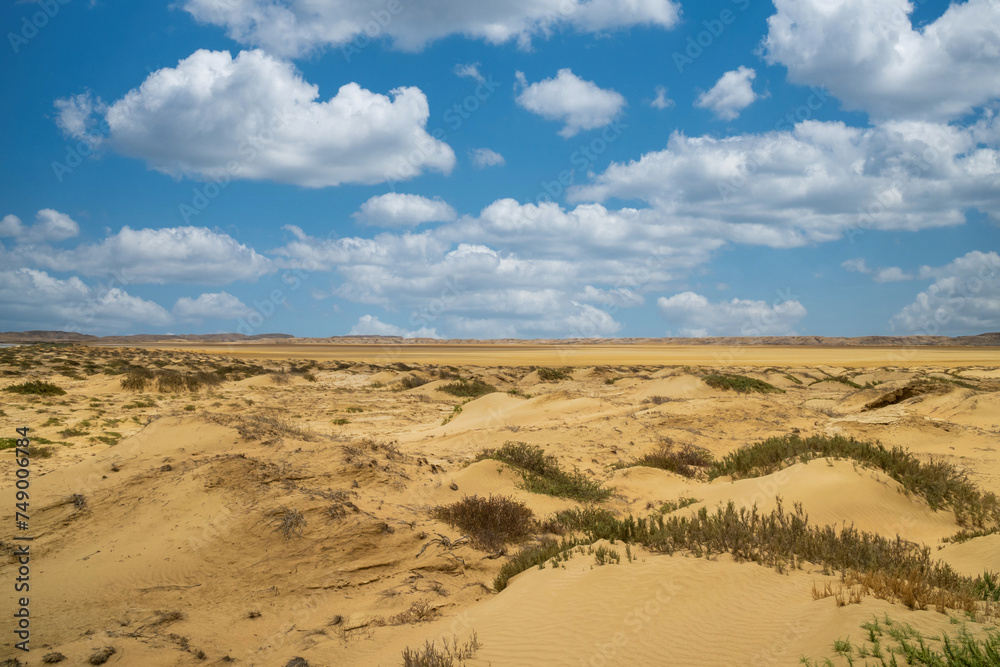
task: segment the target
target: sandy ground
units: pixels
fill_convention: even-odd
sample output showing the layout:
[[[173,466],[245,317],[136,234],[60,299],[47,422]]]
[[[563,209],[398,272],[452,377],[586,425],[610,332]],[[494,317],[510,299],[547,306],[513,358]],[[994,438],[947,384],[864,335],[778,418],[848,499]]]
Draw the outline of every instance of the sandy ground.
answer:
[[[617,491],[605,507],[638,515],[684,496],[698,499],[681,514],[729,502],[770,510],[779,495],[786,506],[801,502],[814,524],[846,525],[923,544],[963,574],[1000,571],[1000,535],[989,535],[953,545],[942,540],[958,531],[952,511],[932,509],[885,474],[841,461],[813,460],[758,479],[708,482],[646,467],[612,468],[668,441],[704,447],[717,457],[767,437],[789,434],[844,434],[894,445],[959,466],[981,489],[1000,492],[1000,350],[985,348],[872,349],[868,348],[587,348],[547,350],[539,346],[377,349],[203,345],[130,348],[49,348],[25,362],[0,363],[0,388],[34,378],[56,382],[67,395],[42,397],[2,393],[3,438],[20,426],[51,443],[52,456],[32,461],[31,653],[14,650],[9,613],[3,613],[0,656],[36,666],[53,651],[79,666],[104,645],[116,648],[107,665],[283,665],[298,655],[313,665],[401,665],[403,648],[477,636],[481,646],[468,665],[795,665],[801,657],[835,659],[833,641],[863,635],[860,624],[886,613],[926,633],[955,632],[961,614],[914,610],[872,598],[839,608],[831,598],[813,599],[812,586],[840,580],[810,565],[784,573],[728,556],[663,555],[635,547],[634,560],[598,567],[590,554],[577,554],[562,567],[523,571],[498,595],[491,585],[504,559],[458,542],[461,532],[430,517],[430,510],[472,494],[506,494],[525,502],[540,519],[580,503],[525,491],[516,473],[493,460],[474,461],[480,450],[516,440],[531,443]],[[186,371],[240,358],[291,375],[255,375],[191,393],[130,392],[102,369],[123,361],[147,368]],[[742,394],[710,388],[701,376],[719,367],[770,382],[785,394]],[[4,449],[0,472],[4,549],[14,542],[14,456]],[[865,404],[919,377],[939,377],[944,388],[871,411]],[[440,391],[448,372],[481,379],[500,390],[469,402]],[[16,565],[5,550],[0,564],[3,610],[14,609]],[[300,512],[306,523],[285,539],[274,518],[285,509]],[[544,383],[533,366],[572,366],[567,379]],[[408,390],[398,384],[409,377],[426,383]],[[993,626],[968,621],[974,633]]]

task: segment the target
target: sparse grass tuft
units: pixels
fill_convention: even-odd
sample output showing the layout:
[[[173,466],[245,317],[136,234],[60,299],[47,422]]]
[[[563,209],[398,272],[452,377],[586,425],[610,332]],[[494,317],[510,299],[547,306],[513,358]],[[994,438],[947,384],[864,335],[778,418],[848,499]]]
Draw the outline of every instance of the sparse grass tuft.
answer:
[[[481,646],[474,631],[470,640],[464,644],[459,645],[457,637],[453,637],[451,645],[442,639],[442,646],[439,650],[434,642],[426,641],[423,649],[413,650],[408,647],[402,651],[403,667],[459,667],[465,665],[465,661],[472,658]]]
[[[99,649],[92,654],[88,660],[89,665],[101,665],[107,662],[111,657],[117,653],[117,651],[114,647],[106,646]]]
[[[603,487],[599,481],[591,479],[578,471],[570,473],[562,470],[555,456],[545,454],[541,447],[522,442],[507,441],[500,448],[483,450],[475,460],[492,459],[501,461],[516,469],[521,473],[525,489],[531,492],[574,499],[580,501],[602,501],[610,497],[612,490]]]
[[[467,496],[452,504],[436,508],[433,512],[434,517],[469,534],[473,544],[482,549],[490,551],[498,550],[508,543],[518,543],[530,536],[535,528],[534,516],[532,512],[525,504],[506,496],[491,496],[487,499],[475,495]]]
[[[711,387],[724,390],[731,390],[741,393],[784,393],[784,391],[764,381],[741,375],[713,373],[703,376],[703,380]]]
[[[399,391],[407,390],[419,387],[427,384],[429,380],[416,376],[410,375],[398,380],[400,381],[396,385]]]

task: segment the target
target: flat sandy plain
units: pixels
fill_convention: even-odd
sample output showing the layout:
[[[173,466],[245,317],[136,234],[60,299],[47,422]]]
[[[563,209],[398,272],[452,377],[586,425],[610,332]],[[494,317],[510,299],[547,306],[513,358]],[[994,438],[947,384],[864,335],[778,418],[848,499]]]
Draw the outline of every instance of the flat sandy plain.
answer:
[[[800,502],[813,525],[846,526],[923,545],[962,576],[1000,570],[1000,534],[947,542],[960,528],[951,507],[934,508],[884,472],[846,460],[789,461],[780,471],[739,480],[683,476],[650,466],[616,467],[665,445],[702,448],[718,459],[751,443],[785,435],[844,435],[906,448],[924,462],[933,459],[957,467],[983,491],[1000,491],[1000,351],[996,348],[748,348],[592,346],[407,346],[211,345],[199,343],[137,347],[31,346],[0,350],[0,389],[30,380],[49,380],[67,391],[59,397],[0,393],[5,439],[25,425],[46,451],[32,459],[31,654],[15,651],[10,613],[0,623],[0,656],[39,666],[46,654],[61,653],[69,665],[84,665],[102,647],[114,647],[111,665],[401,665],[403,649],[478,637],[469,665],[796,665],[802,657],[846,666],[833,642],[849,638],[857,649],[868,639],[861,625],[886,615],[930,637],[966,629],[978,637],[995,627],[997,617],[953,609],[910,609],[901,601],[864,594],[848,605],[812,592],[841,589],[841,574],[801,560],[780,570],[719,553],[661,552],[634,545],[596,543],[617,551],[621,562],[601,565],[585,546],[564,562],[524,570],[497,594],[493,580],[510,556],[554,531],[573,536],[551,521],[503,553],[472,547],[459,530],[432,517],[432,510],[474,495],[504,494],[526,504],[540,522],[585,503],[527,491],[515,469],[477,454],[512,440],[540,446],[561,465],[615,490],[600,506],[620,516],[686,516],[731,502],[771,512],[779,495],[786,510]],[[4,449],[0,472],[3,610],[13,609],[14,456]],[[141,393],[122,388],[123,364],[161,374],[227,371],[227,380],[211,388],[160,393],[154,378]],[[721,369],[770,383],[784,393],[740,393],[713,388],[703,378]],[[498,390],[471,400],[440,391],[457,377],[480,379]],[[935,388],[870,410],[865,405],[915,383]],[[566,368],[566,376],[545,381],[536,367]],[[672,511],[662,505],[683,498],[698,502]],[[280,520],[300,515],[286,534]]]

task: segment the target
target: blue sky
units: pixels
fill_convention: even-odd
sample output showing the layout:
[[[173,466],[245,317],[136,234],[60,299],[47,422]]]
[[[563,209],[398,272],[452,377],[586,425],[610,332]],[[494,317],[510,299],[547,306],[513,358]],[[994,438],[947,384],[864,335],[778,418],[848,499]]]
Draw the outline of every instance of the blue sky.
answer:
[[[284,332],[302,336],[377,334],[455,338],[519,338],[744,335],[971,334],[1000,329],[1000,3],[881,0],[715,0],[699,3],[662,0],[412,1],[198,0],[140,3],[74,0],[4,4],[0,112],[0,330],[56,329],[98,334],[139,333]]]

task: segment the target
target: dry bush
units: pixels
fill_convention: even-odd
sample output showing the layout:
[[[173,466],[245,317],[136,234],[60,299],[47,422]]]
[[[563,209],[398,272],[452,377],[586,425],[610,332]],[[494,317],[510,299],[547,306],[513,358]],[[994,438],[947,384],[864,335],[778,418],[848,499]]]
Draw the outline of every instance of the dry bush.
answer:
[[[283,538],[287,540],[294,536],[300,536],[302,532],[302,528],[307,524],[304,515],[296,509],[285,507],[284,506],[270,512],[271,520],[270,522],[274,527],[275,532],[280,532]]]
[[[437,609],[432,607],[425,602],[419,601],[411,604],[410,608],[404,611],[390,617],[388,621],[389,625],[397,625],[410,624],[429,621],[434,619],[437,614]]]
[[[612,493],[611,489],[603,488],[600,482],[589,478],[578,471],[570,473],[562,470],[555,456],[545,454],[541,447],[518,441],[508,441],[496,449],[484,449],[475,460],[494,459],[507,464],[521,473],[525,489],[531,492],[586,501],[605,501]]]
[[[287,373],[283,372],[276,372],[268,375],[269,380],[276,385],[286,385],[290,384],[291,380],[291,375]]]
[[[107,662],[111,656],[116,654],[118,652],[114,647],[106,646],[99,649],[92,654],[88,660],[89,665],[101,665]]]
[[[534,514],[525,504],[510,497],[492,495],[486,499],[474,494],[452,504],[436,508],[432,513],[434,517],[469,534],[474,545],[484,550],[495,551],[507,544],[521,542],[532,534],[535,528]]]

